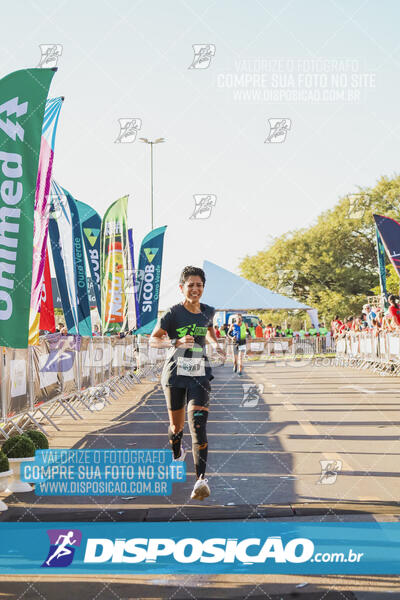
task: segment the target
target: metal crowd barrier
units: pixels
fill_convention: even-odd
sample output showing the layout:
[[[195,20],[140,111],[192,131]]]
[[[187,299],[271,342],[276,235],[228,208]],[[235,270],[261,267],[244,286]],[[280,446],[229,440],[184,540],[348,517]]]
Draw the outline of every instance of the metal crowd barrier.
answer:
[[[352,332],[348,332],[336,340],[336,364],[364,369],[371,369],[376,372],[397,375],[400,373],[400,333],[371,330],[372,331]]]
[[[0,388],[1,392],[0,411],[0,434],[7,438],[14,430],[20,433],[26,428],[33,425],[45,433],[43,426],[44,421],[59,430],[54,418],[67,414],[74,420],[82,419],[81,410],[99,410],[119,395],[150,374],[153,378],[161,372],[161,365],[165,357],[165,351],[148,348],[148,339],[140,336],[83,338],[79,336],[63,336],[59,333],[41,337],[39,345],[23,349],[2,348],[0,358]]]
[[[271,358],[275,356],[286,356],[295,358],[299,356],[314,356],[322,353],[335,351],[335,346],[330,336],[326,337],[315,336],[302,338],[295,337],[291,338],[286,338],[282,337],[265,339],[266,338],[248,338],[246,341],[246,357],[249,359],[256,357],[265,358]],[[227,359],[233,359],[233,342],[227,337],[218,339],[218,345],[226,350]],[[220,359],[216,351],[216,344],[210,344],[208,352],[209,358],[217,365]]]

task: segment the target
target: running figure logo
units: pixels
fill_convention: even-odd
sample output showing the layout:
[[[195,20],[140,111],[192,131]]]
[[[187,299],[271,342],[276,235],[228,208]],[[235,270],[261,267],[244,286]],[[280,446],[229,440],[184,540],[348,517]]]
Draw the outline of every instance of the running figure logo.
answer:
[[[211,63],[211,59],[215,56],[216,48],[215,44],[196,44],[192,45],[194,53],[194,57],[189,69],[207,69]]]
[[[76,547],[80,546],[82,538],[82,534],[80,530],[56,529],[46,531],[50,541],[50,546],[47,558],[41,566],[45,568],[52,567],[67,567],[72,563],[74,556]]]
[[[138,118],[122,118],[117,121],[119,121],[120,131],[114,143],[132,143],[136,140],[137,132],[141,129],[142,125],[142,120]]]
[[[337,478],[338,473],[342,468],[342,460],[320,460],[321,469],[321,473],[319,481],[317,482],[318,484],[331,485],[335,483]]]
[[[251,408],[255,407],[259,404],[260,396],[264,390],[264,384],[242,384],[243,390],[243,398],[240,404],[240,407]]]
[[[291,119],[285,118],[278,119],[274,118],[275,119],[268,119],[269,127],[270,131],[268,136],[263,143],[283,143],[286,139],[287,134],[291,127]]]
[[[194,210],[189,219],[207,219],[211,216],[212,209],[216,204],[217,195],[211,194],[198,194],[193,196],[195,201],[195,205]]]
[[[39,46],[41,53],[41,58],[37,68],[53,68],[57,66],[59,57],[62,55],[63,46],[58,44],[41,44]]]

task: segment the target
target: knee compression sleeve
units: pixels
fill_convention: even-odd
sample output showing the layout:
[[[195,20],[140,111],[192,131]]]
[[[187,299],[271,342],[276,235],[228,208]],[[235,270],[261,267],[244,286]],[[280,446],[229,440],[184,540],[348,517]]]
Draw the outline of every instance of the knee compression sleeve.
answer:
[[[169,426],[168,431],[168,436],[174,456],[174,460],[175,459],[179,458],[181,451],[181,443],[183,435],[183,430],[178,433],[173,433],[171,427],[172,426]]]
[[[193,409],[188,411],[188,421],[192,439],[192,448],[193,456],[197,477],[205,474],[208,450],[208,444],[206,430],[206,425],[208,417],[208,411],[196,409],[196,410]]]

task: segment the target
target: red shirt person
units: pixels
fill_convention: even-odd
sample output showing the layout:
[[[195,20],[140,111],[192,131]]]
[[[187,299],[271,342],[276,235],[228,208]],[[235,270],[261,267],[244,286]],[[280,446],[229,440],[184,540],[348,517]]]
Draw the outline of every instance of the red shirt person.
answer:
[[[264,333],[264,337],[267,339],[269,339],[272,337],[274,337],[274,329],[272,326],[272,324],[269,324],[265,329]]]
[[[392,320],[397,327],[400,327],[400,307],[398,301],[398,300],[395,295],[390,295],[388,299],[390,306],[388,310],[388,314],[389,314]]]

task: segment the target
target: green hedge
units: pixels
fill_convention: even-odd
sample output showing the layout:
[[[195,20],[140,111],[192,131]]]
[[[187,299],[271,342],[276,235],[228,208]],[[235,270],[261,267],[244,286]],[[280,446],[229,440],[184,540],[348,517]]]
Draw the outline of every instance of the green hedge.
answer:
[[[24,434],[19,435],[14,435],[4,442],[1,449],[8,458],[26,458],[30,457],[35,456],[35,452],[36,448],[33,442],[29,437]]]
[[[0,451],[0,473],[8,471],[10,468],[8,459],[4,452]]]
[[[34,444],[36,449],[48,449],[49,445],[47,437],[40,431],[36,430],[27,430],[25,433],[26,437],[27,436],[31,439]]]

